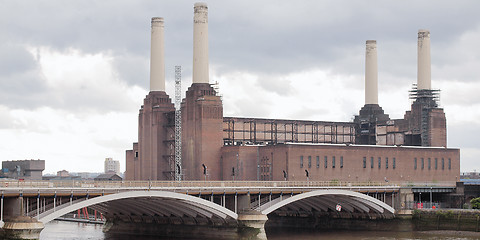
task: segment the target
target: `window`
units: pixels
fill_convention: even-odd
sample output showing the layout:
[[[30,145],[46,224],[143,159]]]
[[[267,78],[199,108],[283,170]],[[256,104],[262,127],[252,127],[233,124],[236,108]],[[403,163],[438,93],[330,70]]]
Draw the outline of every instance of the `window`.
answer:
[[[374,157],[371,157],[371,168],[374,168]]]
[[[451,170],[451,158],[449,158],[448,161],[448,169]]]
[[[381,157],[379,157],[378,160],[378,167],[380,170],[381,166]]]
[[[300,156],[300,168],[303,168],[303,156]]]
[[[320,166],[319,156],[316,156],[316,167],[319,168]]]
[[[324,167],[327,168],[328,162],[328,158],[326,155],[324,158]]]
[[[363,157],[363,168],[366,168],[366,157]]]
[[[343,156],[341,156],[340,159],[340,168],[343,168]]]
[[[435,170],[439,169],[438,168],[438,160],[439,159],[435,158]]]
[[[445,166],[444,163],[444,158],[442,158],[442,169],[443,171]]]
[[[139,156],[138,151],[135,151],[135,157],[138,157]]]
[[[308,168],[311,168],[311,156],[308,156]]]
[[[421,158],[421,168],[423,171],[424,167],[424,158]]]
[[[396,158],[393,158],[392,168],[395,169],[396,167]]]
[[[388,157],[386,157],[385,160],[386,169],[388,169]]]
[[[417,167],[417,158],[414,158],[414,168],[416,171]]]
[[[333,156],[332,159],[332,168],[335,168],[335,156]]]
[[[428,170],[432,169],[431,168],[431,158],[428,158]]]

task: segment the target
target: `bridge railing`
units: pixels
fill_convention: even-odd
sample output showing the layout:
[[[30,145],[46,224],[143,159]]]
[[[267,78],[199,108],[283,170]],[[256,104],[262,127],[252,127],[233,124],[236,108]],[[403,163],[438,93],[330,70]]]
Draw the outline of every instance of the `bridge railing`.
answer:
[[[376,187],[389,186],[402,187],[417,186],[440,187],[450,187],[455,186],[455,182],[375,182],[371,181],[363,182],[329,181],[92,181],[18,181],[0,181],[0,189],[3,188],[136,188],[140,189],[163,188],[167,189],[196,188],[281,188],[310,187],[314,188],[321,187]]]

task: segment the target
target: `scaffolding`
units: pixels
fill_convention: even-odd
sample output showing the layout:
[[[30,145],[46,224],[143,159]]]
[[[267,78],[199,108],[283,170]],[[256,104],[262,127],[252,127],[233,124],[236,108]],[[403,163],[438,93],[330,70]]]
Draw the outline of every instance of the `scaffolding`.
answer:
[[[163,157],[167,164],[163,172],[165,179],[171,180],[175,180],[175,140],[174,136],[175,128],[175,111],[164,112],[164,116],[167,121],[163,127],[165,131],[165,138],[163,142],[165,146],[165,151]]]
[[[420,130],[419,128],[421,142],[421,146],[430,146],[431,144],[429,140],[430,138],[430,128],[431,128],[429,120],[430,118],[430,113],[432,109],[438,108],[438,104],[439,100],[440,90],[436,89],[418,89],[416,84],[413,84],[412,90],[410,90],[409,98],[414,100],[414,104],[418,104],[420,107]]]
[[[181,104],[181,66],[175,66],[175,181],[182,181],[182,141],[181,137],[182,133]]]
[[[351,144],[355,143],[355,124],[347,122],[333,122],[311,121],[292,120],[270,119],[244,118],[224,117],[223,132],[224,145],[246,145],[269,144],[280,144],[289,142],[294,143],[322,143],[345,144]]]

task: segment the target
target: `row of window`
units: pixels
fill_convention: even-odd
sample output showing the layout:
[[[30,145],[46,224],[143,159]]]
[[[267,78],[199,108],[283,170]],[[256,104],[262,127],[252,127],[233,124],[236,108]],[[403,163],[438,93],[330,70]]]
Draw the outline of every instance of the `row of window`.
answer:
[[[378,169],[381,169],[382,163],[382,158],[380,157],[378,157]],[[385,159],[385,168],[388,169],[389,167],[389,159],[387,156]],[[363,168],[366,168],[367,166],[367,157],[363,157]],[[370,166],[373,170],[374,166],[374,157],[371,157],[370,160]],[[392,168],[395,169],[396,167],[396,158],[392,158]]]
[[[375,163],[375,158],[370,156],[370,168],[374,169]],[[427,157],[427,164],[428,170],[432,169],[432,159]],[[308,168],[312,168],[312,156],[308,156],[307,159]],[[391,165],[392,169],[396,169],[396,159],[394,156],[391,160]],[[420,168],[423,169],[425,168],[425,159],[420,157]],[[385,156],[384,160],[386,170],[389,168],[389,158]],[[304,156],[300,156],[300,168],[304,168]],[[320,157],[316,155],[316,167],[320,169]],[[336,157],[332,155],[332,168],[335,168],[336,164]],[[382,165],[382,158],[378,156],[378,169],[381,169]],[[328,166],[328,157],[324,155],[324,167],[327,168]],[[438,168],[438,158],[434,158],[434,169],[437,170]],[[445,168],[445,159],[441,157],[441,169],[444,170]],[[363,157],[363,168],[367,168],[367,157]],[[343,155],[340,158],[340,168],[343,168]],[[452,159],[448,158],[448,169],[451,170],[451,160]],[[417,158],[414,158],[414,169],[417,169]]]
[[[426,159],[422,158],[420,160],[420,166],[422,170],[425,168],[425,160]],[[431,158],[428,158],[427,161],[428,166],[428,170],[431,170],[432,166],[431,161],[432,163]],[[441,158],[441,169],[444,170],[445,168],[445,159],[443,158]],[[434,167],[436,171],[438,168],[438,158],[435,158],[434,161]],[[448,169],[451,170],[451,158],[448,158]],[[417,158],[414,158],[414,168],[416,171],[417,167]]]
[[[312,166],[312,156],[308,156],[308,160],[307,165],[308,163],[308,168],[311,168]],[[300,168],[303,168],[304,166],[304,156],[300,156]],[[318,156],[316,156],[316,168],[320,168],[320,157]],[[335,168],[336,166],[336,157],[334,156],[332,156],[332,168]],[[324,167],[327,168],[328,166],[328,156],[324,156]],[[342,168],[343,168],[343,156],[340,156],[340,160],[339,167]]]

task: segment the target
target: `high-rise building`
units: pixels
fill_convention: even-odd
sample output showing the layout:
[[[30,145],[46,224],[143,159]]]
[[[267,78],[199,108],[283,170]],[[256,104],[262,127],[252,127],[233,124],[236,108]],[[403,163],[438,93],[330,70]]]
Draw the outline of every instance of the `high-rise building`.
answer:
[[[113,160],[113,158],[106,158],[104,164],[104,172],[106,173],[113,172],[117,174],[120,174],[120,162],[116,160]]]

